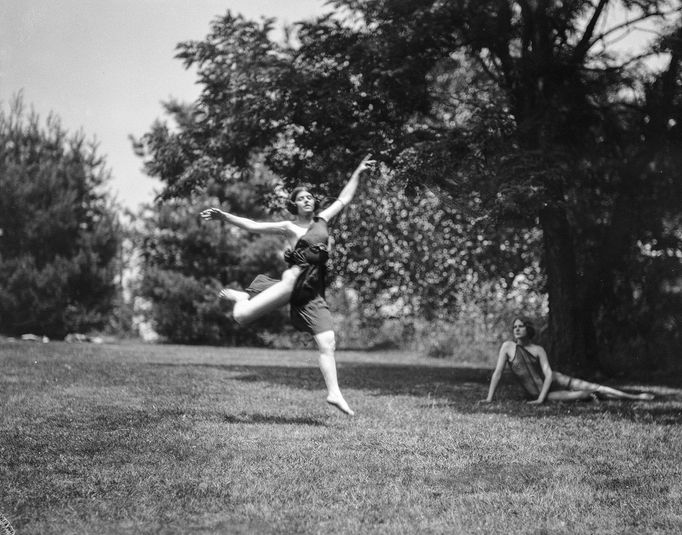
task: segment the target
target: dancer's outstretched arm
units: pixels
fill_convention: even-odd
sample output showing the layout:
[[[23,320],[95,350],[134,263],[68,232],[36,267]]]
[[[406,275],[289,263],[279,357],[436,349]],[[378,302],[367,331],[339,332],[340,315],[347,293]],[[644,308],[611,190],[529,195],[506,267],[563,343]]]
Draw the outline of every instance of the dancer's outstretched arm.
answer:
[[[245,230],[256,233],[285,234],[291,230],[291,221],[263,222],[259,222],[223,211],[217,208],[209,208],[202,211],[199,215],[205,220],[222,220]]]
[[[371,155],[367,155],[360,163],[351,176],[348,182],[344,187],[336,200],[329,206],[320,212],[318,216],[327,221],[329,221],[334,217],[346,206],[350,203],[358,187],[360,176],[363,171],[373,168],[377,161],[371,159]]]
[[[500,380],[507,360],[507,355],[511,342],[504,342],[501,347],[499,353],[496,367],[491,378],[488,395],[486,399],[481,402],[485,403],[491,403]]]

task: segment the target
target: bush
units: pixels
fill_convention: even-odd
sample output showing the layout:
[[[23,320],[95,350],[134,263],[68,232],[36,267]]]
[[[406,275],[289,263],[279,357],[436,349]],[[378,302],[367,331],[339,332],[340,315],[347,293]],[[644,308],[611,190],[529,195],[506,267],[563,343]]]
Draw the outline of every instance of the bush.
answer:
[[[141,285],[140,293],[149,299],[151,305],[148,314],[155,331],[167,342],[186,344],[268,345],[267,332],[280,330],[287,319],[283,310],[276,311],[243,328],[231,319],[229,305],[217,298],[221,287],[217,280],[207,284],[175,271],[158,269],[148,269]]]

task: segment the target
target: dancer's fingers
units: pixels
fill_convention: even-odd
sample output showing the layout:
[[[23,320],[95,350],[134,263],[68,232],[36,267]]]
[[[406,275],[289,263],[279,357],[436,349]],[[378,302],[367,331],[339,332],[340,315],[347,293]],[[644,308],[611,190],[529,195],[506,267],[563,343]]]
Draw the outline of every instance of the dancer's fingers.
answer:
[[[363,159],[360,164],[359,167],[361,169],[374,170],[375,167],[377,163],[376,160],[372,159],[372,155],[371,154],[367,154]]]
[[[214,208],[208,208],[210,209],[203,210],[200,214],[203,219],[212,219],[216,217],[218,213],[218,210]]]

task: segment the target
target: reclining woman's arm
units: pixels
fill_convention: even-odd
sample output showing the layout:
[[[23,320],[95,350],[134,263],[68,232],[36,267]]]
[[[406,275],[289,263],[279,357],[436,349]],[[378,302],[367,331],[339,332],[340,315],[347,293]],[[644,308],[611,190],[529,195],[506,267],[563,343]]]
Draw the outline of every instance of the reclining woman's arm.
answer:
[[[487,403],[491,403],[500,380],[507,360],[507,356],[511,342],[504,342],[500,348],[497,363],[490,382],[488,396],[483,402]]]

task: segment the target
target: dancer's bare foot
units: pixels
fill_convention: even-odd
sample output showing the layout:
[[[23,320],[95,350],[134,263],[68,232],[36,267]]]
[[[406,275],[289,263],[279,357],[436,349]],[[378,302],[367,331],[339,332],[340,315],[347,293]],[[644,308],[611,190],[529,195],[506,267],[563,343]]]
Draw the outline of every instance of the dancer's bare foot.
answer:
[[[355,413],[350,408],[341,394],[340,393],[334,395],[330,394],[327,398],[327,403],[335,407],[346,414],[353,416]]]
[[[642,393],[637,396],[639,400],[652,400],[656,397],[652,394],[648,393]]]
[[[224,288],[219,294],[219,298],[230,301],[237,302],[249,299],[249,294],[245,292],[232,289],[228,288]]]

